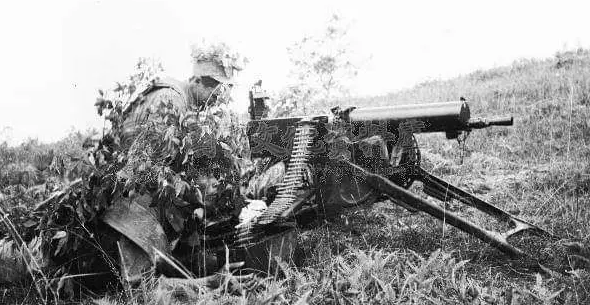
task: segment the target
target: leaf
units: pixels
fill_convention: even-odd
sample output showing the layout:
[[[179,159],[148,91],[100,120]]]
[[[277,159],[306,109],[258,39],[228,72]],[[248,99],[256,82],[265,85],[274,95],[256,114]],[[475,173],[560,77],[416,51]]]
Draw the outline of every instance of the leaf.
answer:
[[[189,187],[188,183],[178,178],[179,179],[176,179],[174,187],[176,196],[179,197],[184,194],[187,188],[189,188]]]
[[[535,275],[536,281],[536,285],[538,286],[542,286],[543,282],[543,280],[541,274],[537,273]]]
[[[166,131],[164,137],[164,141],[172,141],[175,137],[176,131],[176,127],[172,125],[173,126],[169,126]]]
[[[128,190],[126,191],[133,189],[135,186],[135,182],[130,179],[126,181],[124,186],[124,190]]]
[[[185,207],[190,206],[190,203],[179,198],[176,197],[172,199],[172,200],[175,205],[179,207]]]
[[[184,155],[183,160],[181,164],[184,165],[188,163],[190,159],[190,156],[194,153],[192,152],[194,151],[191,150],[187,151]]]
[[[64,231],[59,231],[51,238],[55,240],[56,239],[61,239],[67,236],[67,233]]]
[[[100,108],[100,109],[105,106],[106,100],[101,97],[100,97],[98,99],[97,97],[95,104],[93,105]]]
[[[198,205],[202,205],[203,203],[203,197],[201,191],[199,190],[200,189],[196,187],[194,188],[190,188],[190,191],[186,193],[185,199],[191,203],[192,204]]]
[[[549,296],[545,299],[545,301],[549,301],[559,296],[565,289],[566,288],[563,288],[559,290]]]
[[[221,141],[219,141],[220,146],[226,151],[231,152],[232,150],[232,148],[227,144]]]
[[[198,208],[193,211],[193,215],[199,219],[200,220],[202,220],[204,216],[204,209],[202,208]]]
[[[59,239],[55,252],[54,251],[54,256],[57,256],[63,248],[67,242],[68,240],[68,238],[63,238]]]
[[[166,218],[169,223],[176,232],[180,232],[184,229],[185,220],[184,218],[178,210],[174,207],[169,207],[165,209]]]
[[[24,224],[24,225],[26,228],[30,228],[36,226],[38,223],[36,221],[32,220],[27,220]]]
[[[116,173],[116,176],[118,180],[130,180],[131,176],[130,175],[126,169],[122,169]]]
[[[171,250],[175,250],[180,241],[180,237],[174,240],[170,243],[170,248]]]

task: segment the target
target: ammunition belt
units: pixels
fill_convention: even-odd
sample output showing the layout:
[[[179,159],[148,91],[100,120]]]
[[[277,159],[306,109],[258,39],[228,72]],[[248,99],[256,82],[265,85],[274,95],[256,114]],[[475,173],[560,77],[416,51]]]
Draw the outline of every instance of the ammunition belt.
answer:
[[[282,215],[284,211],[290,208],[297,198],[297,191],[303,187],[305,180],[305,172],[310,154],[309,148],[311,147],[315,133],[315,127],[305,121],[297,126],[293,143],[293,148],[289,162],[287,166],[287,170],[283,180],[279,185],[277,189],[278,193],[275,199],[263,213],[257,218],[257,224],[268,224],[272,222]]]
[[[279,184],[277,189],[278,193],[274,200],[263,213],[251,221],[249,225],[242,227],[245,229],[238,233],[238,239],[242,240],[247,239],[255,227],[271,224],[281,218],[286,211],[288,211],[297,200],[298,191],[302,189],[305,184],[306,176],[306,171],[308,167],[308,161],[311,155],[310,151],[316,132],[316,128],[311,122],[301,121],[296,128],[292,151],[289,161],[287,165],[287,170],[282,182]]]

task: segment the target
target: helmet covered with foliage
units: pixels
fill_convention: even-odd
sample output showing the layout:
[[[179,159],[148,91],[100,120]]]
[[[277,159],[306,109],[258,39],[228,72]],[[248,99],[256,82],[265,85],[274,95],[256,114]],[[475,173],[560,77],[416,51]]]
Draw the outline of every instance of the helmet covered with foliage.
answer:
[[[193,75],[196,77],[210,77],[221,83],[233,85],[238,72],[242,70],[245,59],[242,59],[237,53],[233,53],[230,51],[228,46],[222,43],[214,44],[208,44],[204,43],[199,45],[193,45],[191,55],[193,59]]]

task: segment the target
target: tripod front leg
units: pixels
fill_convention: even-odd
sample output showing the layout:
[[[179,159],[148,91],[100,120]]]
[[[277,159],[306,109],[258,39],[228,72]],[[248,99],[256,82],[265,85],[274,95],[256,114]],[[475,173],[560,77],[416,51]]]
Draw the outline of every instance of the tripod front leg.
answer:
[[[354,170],[354,174],[363,176],[370,184],[373,188],[395,199],[394,202],[402,202],[414,208],[427,213],[432,216],[476,237],[490,244],[511,257],[521,257],[526,256],[526,253],[520,249],[508,243],[507,237],[515,233],[503,234],[493,231],[486,230],[467,220],[462,218],[457,215],[419,197],[407,190],[397,185],[381,175],[371,173],[349,161],[342,162]]]
[[[512,227],[509,231],[502,233],[497,233],[506,238],[515,234],[526,230],[540,234],[545,234],[550,236],[551,234],[541,228],[515,216],[465,191],[460,188],[449,183],[429,173],[421,168],[417,168],[416,178],[423,183],[424,191],[427,195],[431,196],[445,202],[454,199],[462,203],[475,208],[493,217],[501,222],[507,223]]]

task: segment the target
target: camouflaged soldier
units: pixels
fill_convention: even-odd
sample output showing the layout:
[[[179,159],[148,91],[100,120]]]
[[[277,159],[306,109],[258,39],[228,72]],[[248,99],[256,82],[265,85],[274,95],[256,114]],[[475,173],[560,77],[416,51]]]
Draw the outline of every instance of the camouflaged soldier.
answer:
[[[240,68],[234,61],[229,61],[219,53],[193,52],[194,64],[192,77],[187,81],[180,81],[169,78],[157,79],[145,88],[136,90],[125,110],[121,133],[121,149],[129,151],[126,167],[133,168],[134,160],[145,153],[148,160],[154,159],[149,147],[153,145],[150,139],[147,143],[142,137],[151,132],[146,132],[154,124],[159,131],[152,140],[156,142],[165,142],[162,132],[170,125],[166,117],[160,111],[172,112],[178,115],[191,111],[201,112],[210,106],[229,101],[229,94],[234,82],[234,77]],[[175,217],[180,215],[163,211],[155,211],[150,205],[152,195],[146,194],[133,199],[134,204],[115,204],[103,215],[102,220],[127,238],[119,242],[119,249],[126,280],[131,281],[138,280],[143,269],[154,263],[151,249],[155,248],[164,253],[170,253],[174,250],[170,243],[178,234],[169,228],[171,214]],[[191,207],[195,204],[209,208],[214,208],[218,201],[218,180],[205,172],[195,180],[202,196],[198,197],[204,202],[191,202]],[[142,264],[127,262],[127,256],[132,262],[138,255],[140,248],[152,258],[151,264],[145,259]],[[183,216],[187,220],[193,215],[199,218],[203,213],[202,208],[198,208]],[[130,219],[141,220],[141,226],[129,226]]]

